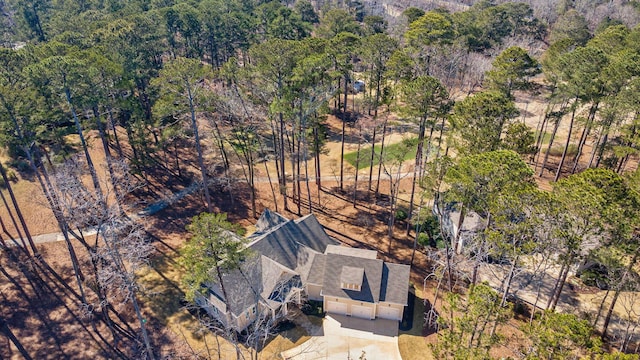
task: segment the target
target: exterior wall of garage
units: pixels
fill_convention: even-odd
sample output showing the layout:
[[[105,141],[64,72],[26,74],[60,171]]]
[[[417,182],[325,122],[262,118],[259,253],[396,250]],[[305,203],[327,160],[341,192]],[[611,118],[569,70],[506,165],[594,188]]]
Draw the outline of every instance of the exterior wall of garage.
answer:
[[[327,310],[329,307],[329,302],[336,302],[347,305],[346,314],[352,316],[363,318],[373,319],[375,313],[375,304],[348,299],[336,297],[331,297],[325,296],[323,302],[323,307],[327,312],[331,313],[331,311]],[[369,308],[370,310],[368,318],[364,313],[362,308]]]
[[[377,304],[376,317],[391,319],[401,321],[404,309],[404,306],[402,305],[391,303],[382,302]],[[395,318],[388,317],[389,310],[387,309],[392,309],[397,312]]]

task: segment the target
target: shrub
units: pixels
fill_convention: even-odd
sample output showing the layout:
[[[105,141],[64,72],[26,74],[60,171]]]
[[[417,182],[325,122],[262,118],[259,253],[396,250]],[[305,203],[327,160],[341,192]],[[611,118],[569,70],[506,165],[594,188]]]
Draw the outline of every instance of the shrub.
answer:
[[[606,280],[606,270],[603,270],[597,267],[593,267],[595,268],[588,269],[582,272],[579,276],[580,280],[587,286],[596,287],[602,290],[607,290],[609,287]]]
[[[550,149],[549,154],[552,156],[562,156],[563,150],[564,152],[564,146],[555,146]],[[570,144],[567,150],[567,154],[565,154],[569,157],[574,156],[577,154],[578,150],[578,146],[574,144]]]
[[[310,316],[315,316],[322,317],[323,313],[322,302],[320,301],[309,300],[303,305],[301,309],[304,314]]]
[[[402,208],[398,208],[395,213],[395,219],[399,221],[403,221],[407,219],[408,217],[408,212],[406,209]]]
[[[9,166],[16,169],[19,172],[24,173],[28,173],[32,170],[30,165],[29,162],[21,158],[17,159],[14,159],[9,162],[8,165]],[[9,171],[8,170],[7,175],[9,175]],[[13,181],[11,178],[9,180]]]
[[[13,170],[9,169],[6,169],[6,171],[7,179],[11,182],[17,182],[18,180],[18,178],[16,174]],[[4,178],[0,177],[0,187],[2,188],[6,188],[6,184],[4,180]]]
[[[435,243],[434,241],[432,245],[432,242],[428,234],[424,233],[419,233],[417,236],[417,243],[421,245],[422,246],[431,246],[435,245]]]

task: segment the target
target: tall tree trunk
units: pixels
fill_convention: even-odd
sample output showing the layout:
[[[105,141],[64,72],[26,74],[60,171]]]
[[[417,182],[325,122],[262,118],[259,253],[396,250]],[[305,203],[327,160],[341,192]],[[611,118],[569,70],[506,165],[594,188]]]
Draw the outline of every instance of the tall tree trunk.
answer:
[[[155,355],[153,351],[148,333],[145,325],[146,321],[143,317],[138,302],[136,294],[136,290],[131,286],[130,286],[129,290],[132,294],[131,299],[132,297],[132,302],[136,316],[140,325],[144,343],[146,348],[147,354],[146,358],[150,360],[155,360]]]
[[[536,152],[530,156],[530,161],[534,163],[534,172],[537,172],[538,161],[540,152],[541,152],[542,140],[543,140],[547,123],[548,123],[549,114],[548,112],[540,116],[538,123],[536,127],[536,133],[537,133],[536,137],[535,146]]]
[[[19,249],[24,252],[27,256],[31,257],[33,255],[29,251],[29,246],[25,240],[27,236],[23,236],[22,232],[16,221],[12,211],[3,193],[0,190],[0,197],[7,211],[15,230],[17,234],[17,239],[20,239],[21,244],[19,244]],[[15,244],[18,244],[16,240],[7,232],[5,227],[5,233],[12,238]],[[34,256],[38,252],[33,247],[32,249]]]
[[[607,337],[608,330],[612,315],[616,304],[622,287],[626,281],[628,276],[632,273],[637,261],[640,254],[640,247],[638,247],[635,252],[633,257],[630,262],[616,287],[615,292],[605,318],[601,337],[604,341]]]
[[[344,172],[344,157],[345,141],[346,121],[347,123],[346,114],[346,104],[342,116],[342,127],[341,142],[340,165],[340,179],[339,184],[340,190],[343,190]]]
[[[601,144],[599,144],[598,150],[598,154],[595,165],[596,168],[599,167],[601,161],[603,156],[604,152],[608,139],[609,134],[611,129],[611,125],[609,122],[606,127],[604,129],[604,136],[603,136]]]
[[[115,139],[116,150],[120,158],[123,158],[123,151],[121,146],[119,137],[117,131],[117,127],[113,114],[113,110],[111,106],[107,106],[107,108],[109,119],[109,127],[113,133],[114,141]]]
[[[315,171],[315,180],[318,190],[318,194],[321,189],[321,176],[320,165],[321,167],[320,160],[320,146],[318,130],[318,126],[314,126],[313,130],[314,144]]]
[[[174,151],[174,157],[176,170],[178,178],[182,178],[182,174],[180,164],[180,160],[178,146],[178,139],[174,137],[173,141]]]
[[[554,125],[554,129],[552,133],[550,138],[548,147],[547,147],[543,161],[541,167],[540,172],[537,176],[542,177],[548,160],[553,143],[556,134],[561,121],[561,117],[559,117],[555,119],[556,121]]]
[[[536,279],[537,277],[536,286],[536,292],[535,299],[533,303],[531,314],[529,318],[529,326],[531,326],[538,308],[538,304],[540,300],[541,296],[544,277],[544,270],[548,269],[547,263],[548,265],[549,258],[543,255],[542,262],[537,265],[534,265],[534,270],[532,274],[534,276],[531,278]],[[542,276],[535,275],[537,271],[542,271]]]
[[[600,303],[598,310],[591,326],[595,329],[600,318],[605,305],[606,301],[607,300],[611,290],[612,289],[608,288],[605,293],[604,297]]]
[[[440,153],[442,145],[442,141],[445,129],[445,124],[447,116],[442,116],[441,128],[439,133],[438,142],[438,147],[437,147],[435,159],[439,159],[440,157]]]
[[[382,165],[382,158],[384,155],[385,140],[387,127],[388,115],[388,111],[387,114],[383,123],[383,128],[381,142],[380,153],[378,157],[378,175],[376,184],[375,197],[377,197],[379,192],[379,187],[381,179]]]
[[[557,182],[561,174],[564,163],[568,149],[570,144],[573,126],[574,125],[575,115],[577,109],[578,103],[578,98],[576,97],[573,104],[572,115],[570,121],[567,138],[560,162],[553,182]]]
[[[139,150],[137,148],[135,137],[132,130],[131,126],[126,126],[125,128],[127,136],[127,140],[132,150],[133,160],[136,170],[137,170],[144,175],[146,170],[143,168],[142,160],[139,154]]]
[[[313,211],[312,206],[312,200],[310,186],[309,181],[308,158],[308,153],[307,138],[305,135],[303,138],[303,156],[305,176],[305,181],[307,193],[308,209],[310,215]],[[305,130],[303,130],[304,134]]]
[[[377,119],[374,119],[374,125],[372,138],[371,145],[371,154],[370,159],[369,176],[368,189],[369,191],[372,187],[372,178],[374,165],[375,155],[375,149],[377,130]]]
[[[504,289],[501,300],[500,306],[503,307],[505,306],[506,302],[511,286],[515,273],[516,266],[520,256],[516,256],[514,260],[512,262],[508,275],[504,284]],[[492,330],[492,334],[493,336],[493,332]]]
[[[355,169],[355,179],[353,193],[353,207],[356,208],[357,204],[357,195],[358,181],[358,177],[360,161],[361,140],[362,138],[362,126],[360,123],[359,129],[358,142],[357,153]]]
[[[418,139],[416,154],[415,159],[415,164],[413,173],[411,194],[410,195],[409,208],[407,216],[407,221],[406,236],[410,236],[411,226],[411,221],[413,210],[413,201],[414,201],[417,178],[421,171],[422,164],[423,150],[424,141],[426,129],[426,116],[424,116],[420,121]]]
[[[280,171],[281,167],[280,166],[280,157],[279,152],[283,149],[280,147],[279,149],[279,140],[277,134],[278,132],[274,123],[273,118],[272,120],[270,116],[270,122],[272,138],[272,141],[274,145],[274,151],[276,151],[275,162],[276,171],[277,175],[279,189],[278,193],[282,194],[282,174]],[[284,206],[287,202],[286,196],[284,196]],[[274,202],[277,210],[277,202],[274,198]],[[265,167],[267,170],[268,168],[265,161]],[[286,211],[286,206],[285,209]]]
[[[426,165],[429,159],[431,151],[433,136],[435,130],[436,122],[438,119],[436,117],[432,123],[430,128],[430,132],[425,149],[423,149],[423,158],[421,163],[422,165],[419,174],[419,178],[422,179],[425,175],[425,171]]]
[[[574,164],[572,168],[571,174],[574,174],[576,172],[579,162],[586,140],[589,135],[597,110],[599,103],[596,103],[591,106],[587,119],[587,123],[586,123],[582,133],[580,139],[576,156],[574,158]]]
[[[553,296],[550,300],[550,302],[547,306],[548,310],[554,311],[561,296],[563,288],[565,284],[570,268],[569,264],[563,264],[563,268],[557,283]],[[549,307],[550,304],[550,309]]]
[[[382,74],[380,73],[381,74],[377,74],[376,83],[376,91],[374,105],[374,118],[377,118],[378,112],[379,103],[381,88],[380,90],[382,78]]]
[[[284,154],[285,150],[284,133],[285,131],[284,116],[282,112],[278,112],[279,124],[279,140],[280,150],[279,154],[280,162],[280,177],[279,175],[280,182],[280,194],[283,195],[284,207],[285,211],[288,210],[287,195],[286,179],[285,166],[285,156]],[[282,89],[283,87],[281,78],[278,81],[278,89]],[[277,97],[281,100],[281,94]]]
[[[116,204],[120,213],[124,215],[121,202],[122,200],[122,195],[119,190],[118,183],[114,171],[113,164],[113,160],[111,154],[104,127],[102,121],[100,120],[99,113],[97,106],[94,106],[92,110],[96,124],[103,148],[107,165],[107,169],[109,173],[112,187],[114,192]]]
[[[249,180],[252,214],[253,218],[257,218],[256,194],[255,183],[255,167],[254,162],[253,155],[249,149],[248,162]]]
[[[223,165],[225,176],[229,177],[229,169],[230,167],[229,158],[226,150],[224,138],[222,132],[221,132],[217,122],[213,122],[214,128],[214,136],[216,140],[217,146],[220,151],[221,156],[223,161]]]
[[[252,218],[257,218],[257,214],[255,196],[255,188],[254,173],[253,156],[251,140],[249,140],[245,137],[236,137],[235,141],[240,145],[232,147],[237,157],[243,159],[241,166],[245,179],[250,188],[249,191],[252,213]],[[239,129],[238,131],[244,132],[246,129]]]
[[[294,146],[296,144],[295,169],[296,184],[297,192],[297,198],[298,216],[302,216],[301,209],[301,199],[302,195],[301,186],[301,172],[300,168],[301,162],[301,140],[300,138],[302,133],[298,133],[296,137]],[[299,127],[299,131],[302,131],[300,124]]]
[[[416,223],[417,223],[412,249],[412,253],[410,263],[409,265],[412,266],[414,261],[415,255],[417,248],[418,239],[419,235],[422,231],[420,221],[420,214],[422,210],[423,202],[423,196],[421,196],[420,199],[417,212],[418,212],[418,217]],[[429,238],[431,239],[432,238],[431,234],[429,234]]]
[[[69,237],[68,225],[61,212],[52,186],[46,170],[43,167],[43,176],[39,172],[30,149],[23,147],[31,168],[37,178],[48,204],[51,209],[63,235],[70,257],[76,280],[80,293],[83,304],[87,303],[86,297],[84,291],[83,281],[84,277],[82,274],[78,259]]]
[[[464,203],[463,202],[460,206],[460,215],[457,226],[457,230],[455,235],[453,239],[453,250],[456,254],[463,250],[459,248],[459,244],[462,231],[462,227],[464,223],[464,221],[466,217],[467,211],[466,207]],[[444,208],[440,210],[444,213]]]
[[[81,143],[85,156],[87,163],[88,168],[92,179],[93,185],[98,195],[101,202],[104,201],[100,183],[93,162],[89,153],[87,144],[83,133],[83,129],[72,102],[71,93],[69,88],[65,86],[65,89],[64,89],[67,102],[71,110],[72,114]]]
[[[202,186],[204,191],[207,208],[208,212],[213,212],[213,208],[211,199],[209,191],[209,184],[207,172],[204,161],[202,149],[201,147],[199,133],[195,110],[195,106],[193,102],[193,98],[190,85],[186,83],[191,119],[191,124],[194,135],[195,144],[198,156],[198,161],[201,172],[202,180]]]
[[[155,356],[148,333],[146,329],[146,324],[147,320],[143,317],[137,298],[137,289],[135,284],[135,280],[128,271],[122,257],[120,250],[114,245],[109,237],[104,234],[102,236],[107,253],[111,259],[115,267],[115,271],[118,271],[130,295],[130,299],[134,308],[135,313],[139,323],[144,345],[146,349],[146,358],[150,360],[155,360]]]
[[[604,134],[603,135],[604,129],[604,125],[602,125],[595,141],[592,147],[592,149],[587,167],[587,168],[591,168],[594,161],[599,148],[599,144],[600,144],[603,138]]]

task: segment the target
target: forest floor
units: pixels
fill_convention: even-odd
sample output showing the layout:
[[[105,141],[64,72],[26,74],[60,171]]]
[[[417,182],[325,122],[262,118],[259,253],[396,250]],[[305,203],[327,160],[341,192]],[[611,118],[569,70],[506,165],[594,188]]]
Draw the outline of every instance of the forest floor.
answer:
[[[413,236],[405,236],[406,222],[397,222],[392,239],[387,236],[388,204],[389,181],[383,176],[376,180],[376,168],[371,188],[379,186],[380,195],[376,198],[368,183],[369,168],[360,170],[358,187],[354,189],[355,169],[345,161],[345,186],[340,190],[339,171],[341,120],[329,115],[327,124],[330,137],[321,160],[322,186],[320,190],[312,180],[309,184],[312,210],[329,234],[349,246],[377,250],[382,260],[410,264],[413,252]],[[142,298],[152,337],[163,354],[203,353],[218,340],[197,330],[197,320],[180,304],[183,295],[179,287],[180,269],[176,262],[179,249],[189,236],[185,229],[191,217],[205,209],[202,192],[197,191],[175,199],[168,207],[140,219],[154,243],[156,251],[151,261],[149,270],[142,273]],[[28,351],[40,358],[79,358],[100,357],[99,342],[87,327],[90,321],[81,316],[82,312],[63,299],[41,303],[42,313],[30,313],[31,304],[24,301],[24,284],[18,280],[20,273],[12,269],[5,260],[6,272],[0,282],[3,305],[0,314],[16,334],[28,344]],[[181,191],[186,191],[198,177],[189,148],[183,147],[181,157],[186,164],[182,180],[170,175],[166,171],[148,175],[146,186],[132,198],[136,204],[129,210],[135,214],[161,200],[166,201]],[[19,174],[19,180],[12,186],[32,235],[55,233],[59,230],[35,180],[27,174]],[[216,212],[226,212],[231,220],[252,231],[255,219],[250,208],[249,189],[246,182],[228,180],[211,186]],[[274,202],[271,184],[263,180],[269,176],[275,181],[275,163],[257,164],[257,215],[266,208],[278,211],[290,219],[308,213],[306,183],[302,183],[300,207],[289,198],[287,211],[281,196],[277,195]],[[62,241],[36,245],[44,260],[75,289],[67,248]],[[410,279],[418,297],[417,303],[433,298],[433,283],[423,281],[430,274],[427,256],[423,251],[416,251]],[[414,358],[405,349],[417,347],[427,353],[429,344],[437,337],[416,330],[400,334],[400,348],[406,358]],[[540,98],[518,96],[518,105],[522,111],[523,121],[535,128],[545,106]],[[280,351],[304,341],[309,334],[299,332],[277,337],[267,346],[262,358],[269,358]],[[519,321],[514,319],[502,329],[515,342],[496,350],[495,356],[518,357],[512,345],[522,340]],[[578,299],[582,311],[593,311],[603,296],[602,292],[589,293],[570,290]],[[407,175],[413,170],[410,160],[400,170],[404,175],[400,183],[400,206],[406,206],[411,189],[412,177]],[[106,179],[103,155],[93,133],[91,152],[94,161],[101,170],[100,177]],[[347,126],[345,153],[356,151],[358,146],[353,128]],[[542,189],[550,189],[555,169],[550,167],[541,177],[535,177]],[[0,345],[0,358],[17,356],[16,349],[9,350],[8,342]],[[16,236],[15,226],[5,220],[3,237]],[[390,143],[400,141],[407,134],[397,131],[386,137]],[[567,127],[561,124],[556,139],[566,139]],[[242,177],[240,168],[233,168],[228,176],[238,179]],[[64,338],[52,339],[50,334],[63,329]],[[5,206],[0,211],[0,219],[11,219]],[[88,255],[78,250],[81,261],[88,262]],[[552,157],[550,164],[557,167],[558,157]],[[309,174],[314,174],[313,162],[310,158]],[[121,316],[132,318],[132,314],[125,312]],[[355,189],[357,205],[352,204]],[[107,331],[103,328],[98,328],[98,333]],[[398,122],[394,117],[389,122]],[[576,140],[579,134],[571,136]]]

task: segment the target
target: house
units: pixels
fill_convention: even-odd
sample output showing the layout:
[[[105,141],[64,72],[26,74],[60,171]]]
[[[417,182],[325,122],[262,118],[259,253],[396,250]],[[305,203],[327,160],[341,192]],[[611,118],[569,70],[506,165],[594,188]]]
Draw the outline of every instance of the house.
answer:
[[[387,263],[378,259],[376,251],[349,248],[340,246],[338,241],[328,236],[313,214],[294,220],[289,220],[274,212],[265,210],[256,225],[256,232],[250,236],[249,250],[252,255],[242,263],[239,269],[222,274],[222,286],[216,282],[206,283],[207,296],[196,299],[197,303],[226,326],[239,331],[244,330],[258,319],[272,319],[287,313],[289,303],[300,304],[306,299],[322,301],[326,312],[353,316],[370,319],[381,318],[400,320],[408,297],[409,266]],[[224,293],[229,298],[226,302]]]
[[[376,251],[329,245],[323,254],[315,255],[310,274],[304,287],[309,299],[322,301],[324,310],[328,313],[333,313],[369,319],[381,318],[401,321],[404,308],[407,304],[410,266],[406,265],[388,263],[378,259]]]
[[[455,203],[446,203],[440,209],[440,202],[434,202],[433,212],[442,222],[441,227],[444,238],[449,240],[451,244],[451,248],[455,249],[457,253],[461,253],[464,249],[465,244],[469,243],[477,234],[482,232],[486,226],[484,218],[474,211],[467,211],[461,226],[460,225],[460,218],[461,214]]]

